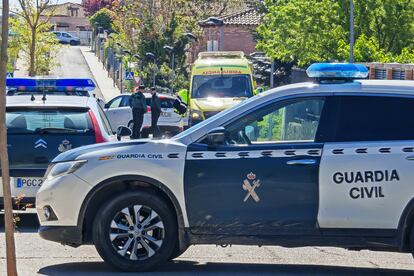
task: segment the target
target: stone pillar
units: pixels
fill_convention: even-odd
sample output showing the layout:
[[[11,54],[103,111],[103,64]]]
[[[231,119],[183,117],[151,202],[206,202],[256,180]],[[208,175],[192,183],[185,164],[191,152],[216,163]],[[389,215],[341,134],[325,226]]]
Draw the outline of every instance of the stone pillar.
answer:
[[[405,72],[405,80],[413,80],[413,70],[411,69],[406,69]]]
[[[375,79],[375,67],[370,67],[369,70],[369,79]]]
[[[392,68],[387,68],[386,71],[386,79],[388,80],[392,80],[392,76],[393,70]]]

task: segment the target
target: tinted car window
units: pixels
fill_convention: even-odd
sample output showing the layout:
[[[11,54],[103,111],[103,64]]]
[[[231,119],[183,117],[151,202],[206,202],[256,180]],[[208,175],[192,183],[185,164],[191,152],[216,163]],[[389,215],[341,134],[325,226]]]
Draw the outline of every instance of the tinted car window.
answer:
[[[174,99],[169,98],[159,97],[161,106],[161,108],[173,108],[174,106]],[[151,104],[151,98],[146,98],[146,102],[149,107]]]
[[[315,140],[324,104],[324,99],[320,98],[306,98],[297,100],[273,104],[269,106],[251,113],[230,125],[227,129],[228,144],[232,145],[249,144],[291,142],[310,142]]]
[[[343,96],[340,100],[339,114],[335,141],[341,142],[356,141],[373,141],[396,140],[414,140],[414,99],[409,98],[366,96]]]
[[[123,95],[122,100],[120,104],[120,107],[129,107],[129,104],[130,96],[124,96]]]
[[[122,97],[118,97],[112,100],[108,103],[110,109],[111,108],[118,108],[120,106],[122,99]]]
[[[36,133],[40,132],[55,133],[86,133],[93,130],[93,128],[90,117],[87,110],[83,110],[75,111],[77,110],[36,109],[30,109],[12,110],[14,109],[6,111],[6,125],[8,133],[12,134],[17,133]]]

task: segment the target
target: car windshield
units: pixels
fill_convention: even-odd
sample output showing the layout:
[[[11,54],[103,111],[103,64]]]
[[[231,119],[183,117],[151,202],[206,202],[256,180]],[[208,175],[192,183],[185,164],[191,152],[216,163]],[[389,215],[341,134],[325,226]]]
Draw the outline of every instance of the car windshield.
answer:
[[[251,82],[249,75],[237,74],[239,75],[222,75],[194,76],[193,80],[192,91],[192,98],[224,97],[251,97],[253,94]]]
[[[49,109],[13,109],[11,110],[7,110],[6,115],[6,125],[8,133],[12,134],[23,133],[37,133],[41,134],[48,133],[86,133],[93,130],[93,126],[87,110],[83,109],[81,110]]]

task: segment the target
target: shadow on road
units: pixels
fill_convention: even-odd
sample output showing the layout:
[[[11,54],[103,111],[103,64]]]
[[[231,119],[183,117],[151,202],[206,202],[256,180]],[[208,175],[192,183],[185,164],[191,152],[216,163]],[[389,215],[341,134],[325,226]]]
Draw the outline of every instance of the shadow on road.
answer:
[[[231,275],[363,275],[413,275],[413,271],[389,269],[367,268],[360,268],[333,266],[313,265],[294,265],[272,264],[246,264],[224,263],[202,263],[187,261],[175,261],[167,264],[155,272],[144,274],[159,275],[193,275],[198,274]],[[42,275],[74,275],[81,276],[86,275],[131,275],[131,273],[121,273],[112,269],[102,262],[84,262],[80,263],[72,263],[60,264],[44,267],[37,272]]]

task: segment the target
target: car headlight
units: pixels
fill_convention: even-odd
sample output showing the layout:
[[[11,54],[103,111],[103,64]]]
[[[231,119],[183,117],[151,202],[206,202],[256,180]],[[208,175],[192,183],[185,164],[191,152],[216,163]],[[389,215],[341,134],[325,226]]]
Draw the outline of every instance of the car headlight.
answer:
[[[87,161],[88,160],[78,160],[74,161],[69,161],[57,163],[50,164],[47,171],[45,175],[45,179],[50,180],[59,176],[70,174],[74,172],[83,166]]]
[[[190,115],[193,120],[202,120],[202,112],[197,110],[192,110]]]

